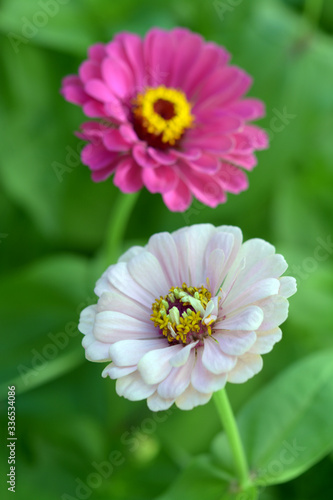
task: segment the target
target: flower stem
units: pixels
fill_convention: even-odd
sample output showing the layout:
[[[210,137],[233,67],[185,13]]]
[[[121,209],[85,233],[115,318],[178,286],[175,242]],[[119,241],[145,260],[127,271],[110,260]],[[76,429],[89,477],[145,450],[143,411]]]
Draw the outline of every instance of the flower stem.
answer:
[[[233,412],[225,389],[222,389],[214,394],[214,398],[217,409],[231,448],[234,460],[235,469],[239,480],[240,486],[244,489],[251,484],[247,462],[245,454],[239,433]]]
[[[123,250],[122,245],[123,240],[131,214],[139,195],[139,192],[129,194],[125,194],[119,191],[116,201],[112,208],[112,212],[107,227],[105,241],[98,258],[98,269],[102,272],[110,265],[115,263]]]

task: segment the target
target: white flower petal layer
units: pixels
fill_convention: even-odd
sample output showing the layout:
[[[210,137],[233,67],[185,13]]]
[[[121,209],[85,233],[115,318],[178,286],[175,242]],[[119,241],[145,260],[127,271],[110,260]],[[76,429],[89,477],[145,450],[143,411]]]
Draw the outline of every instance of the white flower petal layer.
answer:
[[[175,403],[178,408],[188,410],[208,402],[212,394],[225,386],[226,382],[243,383],[262,369],[262,354],[268,353],[283,336],[279,326],[288,317],[288,299],[296,290],[295,278],[281,276],[287,265],[283,257],[275,253],[275,248],[264,240],[254,239],[242,244],[242,234],[239,228],[228,226],[215,227],[209,223],[183,228],[171,234],[164,232],[151,237],[146,247],[137,246],[128,250],[115,265],[110,266],[96,284],[96,292],[99,297],[97,304],[88,307],[81,312],[79,328],[84,335],[82,342],[87,358],[92,361],[111,361],[101,375],[116,380],[117,394],[133,401],[147,399],[148,407],[153,411],[167,410]],[[186,291],[193,287],[197,288],[198,294],[187,299],[190,304],[195,303],[196,316],[184,308],[176,293],[172,295],[173,288],[182,287],[184,282]]]

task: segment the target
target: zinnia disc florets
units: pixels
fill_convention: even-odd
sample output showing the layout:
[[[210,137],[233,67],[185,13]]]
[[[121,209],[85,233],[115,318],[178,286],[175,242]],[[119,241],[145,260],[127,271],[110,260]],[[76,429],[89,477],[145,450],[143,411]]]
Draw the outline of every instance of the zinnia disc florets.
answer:
[[[199,341],[211,334],[211,324],[216,320],[216,316],[210,314],[215,306],[211,300],[211,294],[207,289],[202,286],[198,288],[189,286],[183,283],[182,287],[172,287],[167,295],[158,299],[153,303],[152,308],[153,312],[151,318],[155,326],[159,328],[161,333],[166,337],[171,345],[180,343],[187,344],[195,341]]]

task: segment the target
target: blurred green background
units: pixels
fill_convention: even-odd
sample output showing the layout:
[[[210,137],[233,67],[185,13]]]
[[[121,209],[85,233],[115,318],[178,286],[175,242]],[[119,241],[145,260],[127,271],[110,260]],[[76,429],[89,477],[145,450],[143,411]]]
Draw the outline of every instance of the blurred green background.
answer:
[[[116,396],[113,381],[101,379],[102,366],[85,361],[77,325],[80,309],[95,301],[92,288],[98,276],[94,259],[103,244],[107,224],[115,206],[118,193],[111,180],[97,184],[91,183],[89,169],[79,162],[80,141],[72,134],[85,118],[79,108],[64,101],[59,92],[62,77],[76,71],[90,44],[109,41],[120,29],[143,34],[154,25],[164,27],[185,26],[222,45],[232,53],[232,62],[248,71],[255,78],[250,94],[266,102],[267,117],[259,123],[271,136],[271,149],[258,154],[259,164],[249,176],[250,190],[237,196],[230,195],[226,203],[213,210],[195,202],[186,214],[169,213],[159,196],[142,191],[125,233],[124,249],[134,243],[144,243],[152,233],[201,222],[239,225],[245,238],[262,237],[273,243],[290,264],[289,273],[297,278],[299,291],[291,300],[290,315],[283,328],[284,338],[270,354],[264,356],[264,370],[248,383],[228,388],[236,412],[257,390],[287,366],[310,353],[332,346],[332,297],[333,283],[332,240],[333,200],[333,2],[309,0],[305,9],[303,0],[202,1],[186,0],[155,1],[53,0],[55,13],[45,14],[46,0],[1,0],[0,9],[1,111],[0,215],[1,319],[2,342],[0,358],[2,411],[0,434],[1,451],[0,488],[6,496],[7,450],[3,444],[7,436],[6,397],[8,384],[16,384],[17,392],[17,500],[35,498],[47,500],[75,498],[78,486],[84,499],[147,500],[161,494],[194,453],[206,452],[220,425],[212,402],[187,413],[173,409],[157,422],[144,401],[132,403]],[[298,499],[303,500],[332,498],[332,457],[328,457],[299,479],[263,490],[260,500]],[[99,481],[88,477],[112,454],[114,462],[111,478]],[[59,164],[67,168],[61,179],[56,172]]]

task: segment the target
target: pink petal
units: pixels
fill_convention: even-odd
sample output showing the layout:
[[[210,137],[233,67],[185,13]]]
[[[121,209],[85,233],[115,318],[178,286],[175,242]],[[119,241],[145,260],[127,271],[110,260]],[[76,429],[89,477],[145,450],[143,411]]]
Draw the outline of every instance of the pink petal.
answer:
[[[102,71],[103,77],[107,85],[110,89],[112,93],[121,99],[124,99],[134,93],[134,85],[133,76],[131,72],[126,63],[119,59],[109,57],[103,60],[102,67]]]
[[[157,168],[146,168],[142,170],[142,177],[143,183],[151,193],[165,193],[169,191],[174,189],[178,181],[178,177],[173,168],[166,166],[162,166]]]
[[[140,144],[136,144],[133,148],[132,153],[135,160],[141,167],[146,168],[155,168],[159,166],[159,164],[148,154],[147,149],[144,145]]]
[[[233,369],[236,363],[237,358],[225,354],[220,350],[219,345],[213,338],[207,337],[204,341],[204,345],[202,358],[202,362],[206,369],[214,374],[220,374],[228,372]]]
[[[236,167],[230,164],[223,162],[221,162],[220,168],[216,176],[216,177],[223,190],[233,193],[237,194],[244,190],[248,188],[248,180],[246,174],[242,171]]]
[[[229,162],[238,166],[240,166],[248,170],[252,170],[257,164],[257,160],[255,156],[251,153],[252,154],[242,155],[232,154],[224,155],[224,160]]]
[[[101,182],[105,180],[111,176],[113,174],[117,167],[117,162],[115,162],[106,167],[92,172],[92,173],[91,177],[94,182]]]
[[[88,48],[88,52],[89,58],[95,60],[99,62],[105,57],[105,45],[101,43],[97,43]]]
[[[147,150],[150,156],[158,163],[162,165],[173,165],[176,161],[176,159],[174,155],[170,152],[158,150],[154,148],[148,146]]]
[[[92,79],[87,81],[84,87],[86,93],[92,97],[93,97],[99,101],[104,102],[114,102],[115,98],[114,94],[110,91],[103,81],[99,79]]]
[[[220,155],[227,153],[235,149],[235,145],[233,137],[217,134],[206,135],[204,134],[200,137],[192,137],[190,131],[184,140],[184,147],[192,147],[196,146],[204,150],[209,153],[216,153]]]
[[[103,145],[93,144],[88,144],[81,150],[81,155],[82,163],[89,166],[91,170],[99,170],[108,166],[114,162],[118,158],[118,154],[106,150]]]
[[[175,43],[175,51],[173,55],[171,70],[171,74],[168,80],[168,85],[175,88],[182,88],[184,80],[184,75],[187,75],[195,63],[200,52],[204,44],[202,38],[198,35],[193,33],[183,28],[177,28],[171,32]],[[176,49],[181,46],[181,51]]]
[[[86,60],[80,65],[79,70],[79,76],[83,83],[85,83],[90,80],[92,79],[96,79],[100,80],[101,78],[100,65],[95,61]]]
[[[204,153],[199,157],[200,158],[190,161],[187,162],[190,167],[200,172],[207,174],[214,174],[218,171],[220,166],[220,162],[217,156]]]
[[[147,69],[146,80],[146,85],[154,87],[167,82],[168,78],[170,78],[170,73],[172,66],[174,53],[172,32],[167,32],[158,28],[152,28],[147,34],[143,42],[143,46],[145,65]]]
[[[181,168],[182,175],[186,176],[187,185],[198,200],[207,205],[211,207],[216,207],[220,203],[225,202],[226,198],[225,192],[221,187],[215,180],[213,176],[208,176],[195,171],[189,168],[187,165],[183,164],[180,168]]]
[[[131,158],[127,157],[118,164],[115,174],[114,180],[114,184],[118,187],[125,193],[130,193],[135,192],[141,189],[143,185],[141,174],[141,169]]]
[[[216,67],[224,66],[226,64],[230,57],[226,50],[210,42],[204,44],[201,51],[196,59],[194,59],[194,64],[187,74],[184,75],[184,80],[182,87],[186,92],[189,98],[193,98],[208,77],[212,74]],[[205,78],[203,81],[203,74]]]
[[[238,116],[239,116],[243,119],[248,121],[257,119],[265,116],[265,106],[263,102],[256,99],[251,98],[247,98],[240,101],[237,101],[228,106],[228,111],[233,113]]]
[[[191,193],[189,189],[184,182],[180,179],[178,179],[178,183],[175,188],[167,192],[162,194],[163,200],[166,205],[170,211],[178,211],[182,212],[186,210],[190,206],[192,199]]]
[[[122,135],[118,129],[108,129],[103,135],[103,142],[106,148],[110,151],[128,151],[130,147],[129,143],[124,139]]]
[[[201,107],[205,101],[205,105],[213,105],[214,102],[216,106],[226,105],[227,103],[231,103],[247,92],[252,82],[252,78],[239,68],[233,66],[229,66],[222,69],[219,68],[207,78],[200,92],[199,100],[203,103],[199,106]]]
[[[61,92],[65,99],[70,102],[79,105],[83,105],[89,98],[83,88],[82,85],[75,85],[67,84],[62,87]]]
[[[143,42],[139,36],[131,33],[125,32],[127,33],[121,33],[116,35],[115,39],[121,43],[126,54],[128,63],[132,70],[136,87],[139,91],[147,82],[145,80],[144,70],[145,66],[143,56]]]

